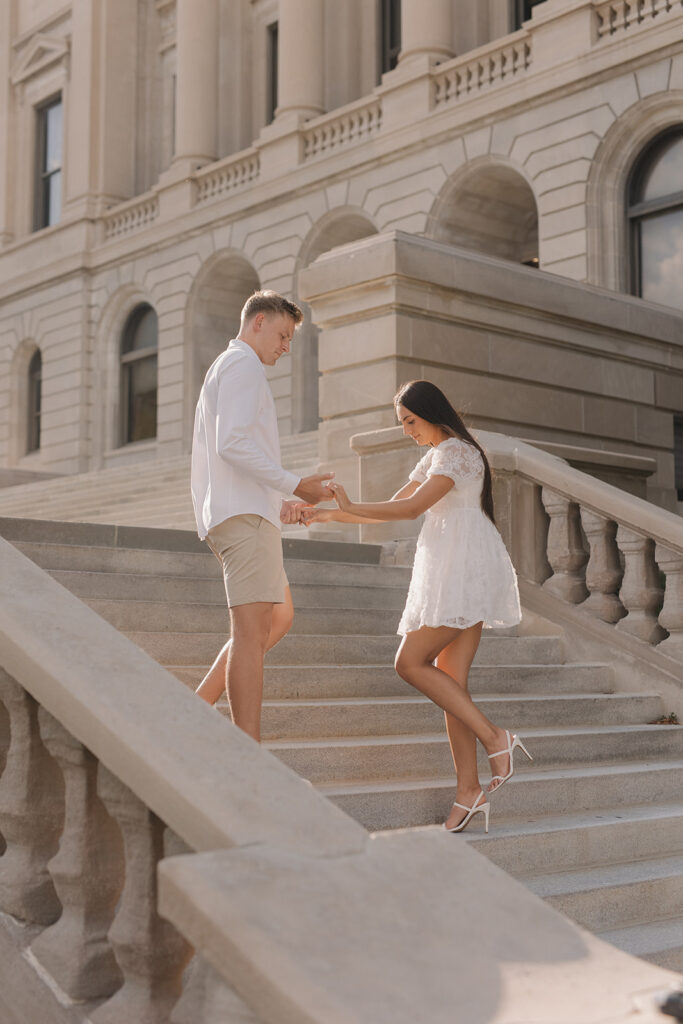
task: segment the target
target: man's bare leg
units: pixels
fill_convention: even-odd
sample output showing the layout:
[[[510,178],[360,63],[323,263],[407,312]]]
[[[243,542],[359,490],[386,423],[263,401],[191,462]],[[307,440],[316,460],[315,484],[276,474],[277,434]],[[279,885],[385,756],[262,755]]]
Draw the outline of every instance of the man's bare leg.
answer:
[[[211,667],[194,693],[213,706],[227,689],[227,665],[230,647],[232,640],[228,640],[219,653]],[[276,645],[288,632],[293,622],[294,610],[290,589],[288,586],[285,590],[285,599],[283,603],[273,605],[271,630],[266,646],[266,652]]]

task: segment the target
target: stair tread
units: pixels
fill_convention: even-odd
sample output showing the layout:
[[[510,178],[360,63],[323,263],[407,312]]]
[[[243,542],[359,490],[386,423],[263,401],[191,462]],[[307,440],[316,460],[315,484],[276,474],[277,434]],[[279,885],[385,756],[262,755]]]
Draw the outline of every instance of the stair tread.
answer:
[[[683,948],[683,916],[672,916],[654,921],[601,932],[597,935],[603,940],[610,943],[627,952],[640,956],[671,949]]]
[[[530,769],[510,780],[506,786],[527,785],[537,781],[541,782],[570,779],[587,779],[598,776],[615,776],[636,773],[640,771],[660,771],[683,770],[683,760],[653,761],[621,763],[592,766],[585,768],[571,768],[549,769],[539,771]],[[455,788],[455,780],[453,776],[441,778],[437,777],[417,779],[379,780],[368,783],[316,783],[316,788],[327,796],[352,794],[373,793],[380,791],[397,792],[408,789]]]
[[[324,708],[393,705],[412,705],[427,706],[433,704],[427,696],[406,694],[400,695],[358,697],[298,698],[264,699],[263,708],[277,708],[282,706],[304,708]],[[620,702],[655,698],[659,700],[659,695],[652,691],[615,693],[588,693],[578,692],[574,694],[532,694],[521,692],[510,694],[488,692],[484,695],[478,695],[478,699],[484,699],[489,703],[501,702],[509,703],[513,702],[541,704],[545,702],[559,703],[572,701],[593,702],[597,700],[609,702]],[[204,666],[183,666],[185,670],[193,668],[204,668]],[[525,731],[539,730],[538,726],[528,727]],[[311,666],[323,670],[325,666]],[[598,726],[602,731],[609,726]],[[640,723],[644,726],[651,723]]]
[[[519,875],[520,880],[542,898],[597,890],[618,885],[635,884],[642,881],[683,876],[683,855],[673,855],[614,862],[606,865],[590,866],[567,870],[530,875]]]

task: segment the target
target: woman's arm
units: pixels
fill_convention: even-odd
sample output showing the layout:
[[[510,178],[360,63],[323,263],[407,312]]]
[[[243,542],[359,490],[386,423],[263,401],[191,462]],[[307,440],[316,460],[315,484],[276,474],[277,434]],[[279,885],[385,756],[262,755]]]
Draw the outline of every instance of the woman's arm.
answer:
[[[329,485],[342,512],[374,521],[414,520],[447,494],[454,485],[454,481],[448,477],[436,475],[428,478],[422,485],[414,485],[412,491],[406,494],[407,488],[403,488],[390,501],[373,503],[351,502],[342,485],[332,481]]]
[[[356,512],[344,511],[339,508],[312,508],[303,510],[302,514],[305,524],[308,525],[313,522],[326,522],[330,521],[365,524],[376,524],[387,520],[389,516],[384,517],[363,515]],[[414,481],[409,481],[387,502],[378,504],[387,505],[402,500],[411,496],[420,485]]]

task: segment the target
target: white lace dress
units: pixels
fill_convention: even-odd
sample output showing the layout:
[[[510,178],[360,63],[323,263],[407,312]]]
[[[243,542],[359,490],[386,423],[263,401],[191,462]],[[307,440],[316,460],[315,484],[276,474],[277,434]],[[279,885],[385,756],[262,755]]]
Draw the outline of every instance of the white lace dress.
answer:
[[[484,477],[484,465],[480,453],[474,446],[457,438],[449,438],[427,452],[410,475],[410,479],[421,484],[429,477],[439,475],[452,479],[455,486],[425,513],[424,523],[418,539],[413,571],[406,604],[397,632],[402,635],[425,626],[466,628],[483,620],[485,628],[510,626],[520,622],[521,616],[516,574],[500,534],[481,508],[481,495]]]

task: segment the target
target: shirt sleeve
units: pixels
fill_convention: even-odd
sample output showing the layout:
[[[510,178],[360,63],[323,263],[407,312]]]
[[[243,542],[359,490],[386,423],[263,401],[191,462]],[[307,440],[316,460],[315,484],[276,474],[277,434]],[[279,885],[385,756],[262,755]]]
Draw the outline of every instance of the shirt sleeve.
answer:
[[[219,456],[234,467],[263,484],[284,494],[291,494],[300,483],[300,477],[286,470],[270,458],[254,439],[253,428],[259,417],[259,396],[262,383],[245,358],[235,361],[218,379],[216,429],[216,449]]]
[[[431,455],[431,450],[423,456],[409,475],[409,480],[420,484],[424,483],[427,478],[428,473],[427,472]]]
[[[455,439],[451,441],[444,442],[435,449],[432,461],[427,473],[427,477],[438,475],[448,477],[456,484],[468,482],[478,478],[483,477],[484,469],[482,458],[477,448],[466,442]]]

